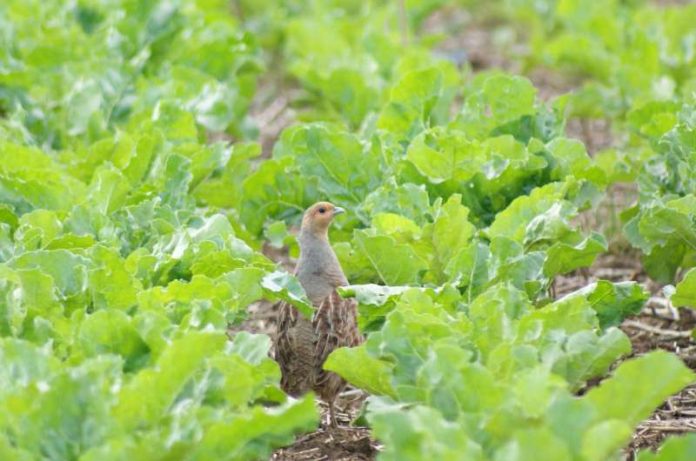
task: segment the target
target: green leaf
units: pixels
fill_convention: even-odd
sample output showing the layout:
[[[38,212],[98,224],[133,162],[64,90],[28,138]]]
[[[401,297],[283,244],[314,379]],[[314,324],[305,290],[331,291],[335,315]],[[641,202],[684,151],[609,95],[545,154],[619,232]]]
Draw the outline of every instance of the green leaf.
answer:
[[[368,401],[368,409],[367,418],[376,437],[385,444],[384,451],[379,455],[385,460],[395,461],[400,460],[415,461],[430,457],[437,459],[465,459],[473,461],[482,461],[486,459],[483,454],[482,447],[478,444],[467,434],[463,432],[459,424],[448,421],[437,411],[429,407],[421,405],[407,406],[403,404],[394,403],[385,398],[371,397]]]
[[[237,143],[232,146],[225,163],[224,156],[222,162],[225,166],[219,166],[213,173],[198,184],[193,192],[195,197],[209,205],[225,208],[238,207],[242,197],[244,180],[251,174],[252,160],[261,154],[261,145],[254,143]]]
[[[410,139],[424,129],[428,127],[431,114],[438,103],[445,93],[445,76],[441,70],[436,68],[430,68],[422,70],[418,70],[407,73],[394,85],[390,92],[388,104],[382,109],[377,123],[378,127],[394,133],[402,139]]]
[[[615,361],[631,352],[631,342],[621,330],[611,327],[599,337],[595,333],[588,331],[579,331],[568,337],[564,345],[565,354],[559,357],[555,357],[553,368],[554,372],[564,377],[573,388],[578,388],[585,382],[593,378],[604,376]],[[548,358],[553,357],[553,353],[549,351]]]
[[[548,249],[546,259],[544,262],[544,274],[548,277],[567,273],[582,267],[588,267],[592,265],[597,256],[607,250],[607,243],[603,235],[594,233],[575,245],[561,242],[555,243]]]
[[[308,318],[312,317],[314,310],[304,290],[297,279],[293,276],[283,271],[276,271],[263,277],[261,284],[265,293],[276,299],[281,299],[288,302],[298,309],[300,312]]]
[[[105,214],[109,214],[122,206],[125,202],[127,196],[131,188],[129,181],[124,177],[120,171],[111,165],[107,164],[97,169],[94,174],[93,178],[88,191],[88,199],[94,204],[94,208],[101,213]]]
[[[649,449],[644,449],[639,452],[638,457],[638,461],[689,461],[693,456],[693,454],[696,450],[696,434],[687,434],[684,435],[668,437],[656,453]]]
[[[192,459],[222,459],[229,458],[243,460],[251,460],[267,458],[271,455],[272,448],[284,446],[292,442],[293,438],[292,434],[309,431],[315,428],[318,422],[317,412],[312,396],[308,395],[297,401],[290,401],[284,405],[270,411],[261,407],[257,407],[245,414],[236,415],[228,420],[212,423],[204,432],[201,440],[197,442],[191,453]]]
[[[301,175],[306,178],[317,178],[319,191],[336,204],[350,204],[357,205],[373,190],[380,184],[382,166],[378,156],[366,153],[358,139],[353,135],[326,124],[316,124],[307,126],[290,128],[283,135],[274,152],[275,157],[292,154]]]
[[[77,295],[85,291],[87,284],[87,269],[89,265],[89,260],[84,257],[66,250],[40,250],[32,252],[27,252],[14,259],[9,265],[17,269],[37,269],[50,276],[53,280],[57,288],[63,296],[70,296]]]
[[[267,335],[259,334],[254,334],[244,331],[236,333],[232,341],[230,352],[238,355],[246,361],[254,365],[258,365],[268,358],[268,353],[271,346],[271,340]]]
[[[55,212],[46,210],[35,210],[21,216],[19,220],[19,226],[16,231],[14,237],[17,242],[22,242],[26,250],[38,249],[46,246],[62,233],[62,224]]]
[[[166,413],[193,374],[202,367],[205,359],[214,353],[221,350],[225,342],[225,334],[216,334],[197,332],[190,332],[185,336],[171,343],[162,353],[158,359],[156,367],[141,371],[120,390],[118,403],[113,411],[113,417],[124,431],[131,431],[138,427],[154,427]]]
[[[282,248],[285,243],[285,240],[289,238],[289,235],[286,224],[282,221],[276,221],[267,227],[264,231],[264,236],[269,242],[272,246],[279,249]]]
[[[324,364],[323,369],[337,373],[353,385],[366,391],[373,395],[385,395],[395,397],[395,392],[391,385],[391,378],[393,365],[383,361],[374,358],[368,354],[364,345],[352,348],[338,348],[331,353]]]
[[[452,195],[440,209],[436,211],[431,236],[434,250],[434,255],[444,271],[451,261],[461,249],[467,246],[472,238],[476,229],[468,220],[469,210],[465,206],[461,205],[461,196],[457,195]]]
[[[244,179],[242,186],[242,197],[240,203],[240,216],[241,220],[252,234],[257,235],[262,231],[265,220],[269,217],[286,218],[304,213],[304,208],[320,198],[316,188],[316,180],[305,178],[298,174],[293,157],[288,156],[282,158],[269,160],[262,163],[256,171]]]
[[[583,437],[581,453],[585,459],[590,460],[610,459],[618,453],[632,434],[632,429],[630,425],[621,420],[611,420],[611,419],[597,424],[591,427],[584,433]]]
[[[261,283],[265,275],[264,271],[258,268],[252,267],[238,268],[222,276],[229,284],[233,292],[232,298],[240,308],[245,308],[254,301],[261,299],[263,295],[263,289]]]
[[[685,366],[677,356],[663,351],[653,351],[641,357],[629,360],[623,363],[617,368],[612,377],[602,382],[599,386],[592,389],[586,394],[586,398],[596,407],[599,416],[605,419],[615,419],[623,421],[633,427],[649,416],[654,409],[668,397],[690,384],[696,381],[696,375]]]
[[[527,228],[537,216],[552,209],[556,205],[564,198],[566,191],[566,187],[564,183],[552,183],[542,187],[534,189],[530,195],[518,197],[503,211],[497,214],[495,220],[488,229],[487,233],[491,239],[498,236],[507,237],[521,243],[524,241],[527,232]]]
[[[424,215],[430,210],[430,203],[428,193],[423,185],[417,185],[409,183],[397,185],[386,181],[381,186],[367,195],[362,205],[370,216],[375,216],[380,213],[390,213],[405,217],[418,224],[424,224]]]
[[[570,299],[576,297],[585,297],[596,312],[602,329],[619,325],[626,317],[637,314],[641,309],[649,297],[648,291],[640,285],[635,282],[622,282],[614,283],[607,281],[600,280],[565,296],[563,299]]]
[[[454,281],[458,280],[462,287],[466,287],[467,301],[470,302],[482,291],[490,280],[489,275],[489,266],[490,250],[488,246],[480,242],[474,241],[463,249],[452,258],[445,269],[445,273]]]
[[[100,308],[105,307],[124,310],[135,306],[137,302],[137,296],[140,286],[126,269],[123,261],[116,250],[99,245],[93,248],[92,253],[94,268],[89,270],[89,283],[95,307]]]
[[[457,124],[472,138],[481,139],[493,133],[496,128],[502,128],[497,133],[508,133],[520,136],[523,124],[512,129],[506,126],[522,120],[526,117],[532,117],[536,112],[535,104],[536,90],[529,80],[523,77],[506,75],[501,73],[482,73],[474,79],[467,93]]]
[[[426,264],[409,245],[397,243],[392,237],[381,235],[371,236],[362,231],[355,231],[353,238],[353,250],[366,260],[369,269],[377,280],[386,285],[406,285],[416,283],[420,273],[427,268]]]
[[[437,127],[431,130],[427,130],[418,135],[409,145],[407,152],[407,159],[417,168],[420,173],[428,178],[432,184],[437,184],[454,179],[460,181],[471,179],[476,173],[477,168],[482,163],[480,159],[479,146],[469,141],[460,133],[447,131],[443,128]]]
[[[642,248],[643,252],[650,253],[655,246],[662,246],[667,245],[672,239],[682,242],[692,248],[696,248],[696,231],[694,227],[693,219],[683,212],[667,207],[657,206],[642,211],[638,226],[639,232],[646,243]]]
[[[138,333],[128,316],[121,311],[109,309],[99,311],[87,316],[81,324],[76,338],[80,348],[87,357],[94,357],[104,354],[118,354],[124,358],[126,370],[132,369],[138,362],[142,363],[149,349]]]
[[[593,162],[587,153],[584,146],[580,141],[566,138],[556,138],[546,146],[556,163],[552,169],[551,176],[563,180],[568,174],[579,179],[586,179],[599,186],[604,186],[607,180],[602,170],[597,166]]]
[[[350,285],[342,287],[338,287],[338,291],[341,296],[347,298],[355,298],[361,304],[376,306],[381,306],[393,299],[398,297],[407,290],[416,288],[405,286],[386,286],[370,284],[364,285]]]
[[[515,432],[511,441],[496,452],[493,458],[496,461],[552,461],[556,460],[561,461],[569,461],[572,459],[569,451],[565,444],[547,428],[532,428],[530,429],[521,429]]]
[[[673,304],[678,307],[689,307],[696,308],[696,268],[693,268],[685,274],[683,279],[676,285],[676,290],[670,299]]]

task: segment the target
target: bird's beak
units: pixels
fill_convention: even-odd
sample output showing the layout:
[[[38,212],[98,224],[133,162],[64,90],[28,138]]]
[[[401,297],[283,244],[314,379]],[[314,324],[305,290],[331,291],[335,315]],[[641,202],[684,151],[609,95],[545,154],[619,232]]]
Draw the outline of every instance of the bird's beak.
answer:
[[[333,214],[334,216],[337,215],[344,213],[345,213],[345,209],[344,209],[340,207],[335,207],[333,211]]]

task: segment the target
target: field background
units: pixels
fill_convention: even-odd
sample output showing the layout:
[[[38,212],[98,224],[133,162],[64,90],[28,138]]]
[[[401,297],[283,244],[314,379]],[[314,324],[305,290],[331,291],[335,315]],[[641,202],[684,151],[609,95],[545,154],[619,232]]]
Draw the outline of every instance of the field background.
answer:
[[[420,460],[692,460],[696,451],[696,31],[696,3],[685,1],[500,0],[304,1],[236,0],[7,0],[0,4],[0,460]],[[352,383],[339,401],[340,430],[318,429],[323,407],[312,395],[293,401],[280,392],[278,366],[271,360],[277,300],[286,300],[312,313],[292,272],[299,251],[294,238],[304,208],[325,199],[349,210],[331,229],[331,240],[352,285],[341,294],[358,298],[365,346],[335,352],[326,365]]]

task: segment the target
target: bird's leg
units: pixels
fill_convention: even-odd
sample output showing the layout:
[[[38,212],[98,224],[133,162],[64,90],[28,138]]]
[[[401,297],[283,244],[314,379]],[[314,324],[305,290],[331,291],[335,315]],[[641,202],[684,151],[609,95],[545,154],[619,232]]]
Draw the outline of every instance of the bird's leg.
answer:
[[[338,426],[335,414],[334,404],[334,400],[332,400],[328,403],[329,411],[329,426],[334,429],[338,427]]]

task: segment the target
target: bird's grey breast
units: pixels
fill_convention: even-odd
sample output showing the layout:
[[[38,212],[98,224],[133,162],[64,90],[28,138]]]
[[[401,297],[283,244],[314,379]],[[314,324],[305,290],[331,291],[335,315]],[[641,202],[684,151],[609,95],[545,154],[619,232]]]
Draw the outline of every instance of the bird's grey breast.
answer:
[[[320,304],[325,298],[331,294],[336,287],[347,283],[334,252],[327,241],[301,235],[300,242],[301,255],[298,262],[296,275],[312,303],[316,305]]]

